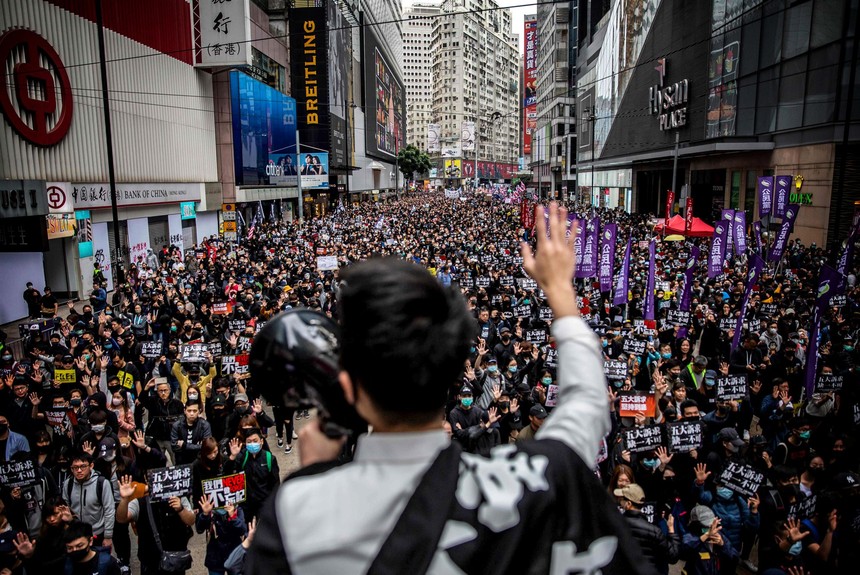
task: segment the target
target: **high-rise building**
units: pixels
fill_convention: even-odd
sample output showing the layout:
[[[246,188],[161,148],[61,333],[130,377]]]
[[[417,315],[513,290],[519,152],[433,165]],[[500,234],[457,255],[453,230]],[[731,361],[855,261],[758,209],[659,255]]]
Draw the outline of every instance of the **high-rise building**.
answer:
[[[510,11],[499,7],[495,0],[442,0],[441,14],[436,18],[431,46],[433,83],[432,122],[441,125],[441,146],[444,158],[438,158],[439,166],[450,179],[472,179],[476,176],[488,180],[510,179],[515,171],[519,152],[520,108],[518,36],[512,33]],[[475,122],[474,136],[463,137],[463,122]]]
[[[575,92],[572,88],[576,80],[571,78],[571,66],[575,69],[576,26],[572,28],[571,23],[576,21],[575,14],[578,10],[578,0],[562,3],[545,0],[538,0],[537,13],[537,41],[536,124],[532,137],[531,165],[533,173],[533,183],[540,191],[542,196],[560,197],[565,190],[572,194],[575,184]]]
[[[441,13],[440,4],[436,2],[421,2],[407,7],[404,13],[403,32],[403,49],[404,53],[403,68],[407,107],[407,133],[406,142],[425,152],[427,147],[427,127],[432,119],[432,105],[434,84],[432,72],[432,56],[431,47],[436,17]]]

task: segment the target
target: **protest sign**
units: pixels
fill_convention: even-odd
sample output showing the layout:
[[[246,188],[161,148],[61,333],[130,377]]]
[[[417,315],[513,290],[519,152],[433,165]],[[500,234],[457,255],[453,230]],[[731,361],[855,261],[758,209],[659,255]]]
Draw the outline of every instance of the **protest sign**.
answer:
[[[543,321],[552,321],[554,318],[554,316],[551,308],[547,307],[541,307],[539,310],[539,319]]]
[[[847,299],[846,295],[842,294],[840,295],[836,295],[832,297],[829,301],[829,305],[832,307],[844,307],[847,303]]]
[[[557,349],[553,347],[547,347],[547,356],[545,364],[548,368],[557,368],[558,353]]]
[[[246,326],[246,321],[243,319],[229,319],[228,322],[228,327],[229,331],[234,332],[241,332],[245,330]]]
[[[0,463],[0,482],[3,486],[11,489],[17,487],[23,488],[32,486],[38,483],[37,472],[33,460],[30,459],[22,461],[15,461]]]
[[[777,304],[773,303],[765,303],[760,306],[759,310],[761,314],[768,317],[768,318],[775,319],[778,314],[778,308]]]
[[[491,295],[490,301],[491,305],[495,306],[500,307],[502,303],[502,296],[497,294],[492,296]]]
[[[547,339],[547,334],[546,330],[542,329],[531,329],[525,331],[525,340],[534,344],[541,344],[546,343]]]
[[[639,453],[651,451],[662,445],[662,429],[660,425],[650,425],[646,426],[640,426],[623,429],[622,433],[624,442],[624,448],[632,453]]]
[[[716,381],[716,398],[724,401],[742,399],[746,397],[747,393],[747,378],[746,374],[738,374],[740,375],[719,376]]]
[[[623,343],[623,352],[629,354],[639,356],[645,353],[647,346],[647,341],[635,339],[630,337],[625,337]]]
[[[141,356],[148,358],[159,358],[163,353],[163,343],[159,341],[147,341],[141,343]]]
[[[518,281],[522,290],[529,291],[533,291],[537,289],[537,284],[536,280],[529,278],[519,278]]]
[[[251,348],[252,340],[250,337],[244,336],[240,336],[237,341],[237,350],[241,352],[249,352]]]
[[[817,504],[817,495],[813,495],[790,505],[788,513],[788,517],[800,520],[812,517],[815,515]]]
[[[233,302],[216,302],[212,304],[212,313],[215,315],[227,315],[232,313],[233,307]]]
[[[514,277],[510,276],[501,276],[499,279],[500,286],[507,287],[513,287],[515,283]]]
[[[520,256],[513,256],[512,259],[512,263],[515,265],[522,265],[523,263],[523,258]]]
[[[550,384],[547,388],[545,406],[548,407],[553,407],[557,406],[559,389],[558,385],[554,384]]]
[[[234,506],[246,500],[246,485],[244,472],[205,480],[202,481],[202,490],[204,495],[209,497],[213,501],[216,508],[222,508],[229,504]]]
[[[246,353],[239,355],[225,355],[221,357],[221,375],[241,375],[249,373],[249,357]]]
[[[668,448],[671,453],[684,453],[702,448],[704,434],[702,421],[679,421],[667,423],[667,428]]]
[[[719,483],[737,493],[747,497],[751,497],[755,495],[764,480],[764,474],[745,464],[729,461],[723,471],[719,479]]]
[[[172,497],[183,497],[191,494],[192,471],[192,464],[186,464],[172,467],[168,467],[149,470],[147,473],[147,482],[149,486],[149,497],[152,502],[161,502],[169,500]]]
[[[632,392],[620,392],[619,397],[620,401],[619,412],[619,417],[634,417],[638,412],[643,412],[646,417],[654,417],[655,413],[655,394],[643,391],[634,391]]]
[[[181,352],[180,361],[184,363],[199,363],[205,361],[206,355],[205,355],[208,349],[206,344],[197,343],[193,344],[186,344],[181,347]]]
[[[668,311],[667,321],[669,324],[674,326],[689,327],[691,323],[691,313],[692,312],[672,309]]]
[[[644,502],[640,511],[642,515],[649,523],[654,524],[655,520],[656,512],[656,502]]]
[[[479,288],[488,288],[491,283],[491,278],[486,276],[481,276],[476,279],[475,285]]]
[[[734,330],[736,326],[736,318],[721,318],[719,321],[719,326],[722,331]]]
[[[322,271],[337,270],[339,266],[338,267],[337,256],[320,256],[316,258],[317,266],[316,264],[317,270]]]
[[[627,377],[628,371],[627,363],[625,361],[615,360],[608,360],[604,362],[604,373],[609,380],[622,380]]]
[[[64,408],[49,408],[44,411],[48,424],[54,427],[62,427],[66,421],[68,410]]]
[[[54,373],[54,379],[56,383],[61,384],[73,384],[77,382],[77,375],[75,369],[56,369]]]
[[[220,357],[222,354],[222,347],[220,342],[212,342],[207,344],[208,352],[214,357]]]
[[[822,374],[817,377],[814,391],[817,393],[824,393],[841,391],[844,379],[842,375],[826,374]]]
[[[523,317],[530,317],[531,313],[531,309],[530,305],[526,304],[527,305],[518,305],[512,307],[513,316],[518,318]]]

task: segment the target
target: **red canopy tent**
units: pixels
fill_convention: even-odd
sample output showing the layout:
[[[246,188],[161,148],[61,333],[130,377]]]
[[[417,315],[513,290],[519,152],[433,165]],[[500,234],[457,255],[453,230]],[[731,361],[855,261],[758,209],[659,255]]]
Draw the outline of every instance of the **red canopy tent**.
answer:
[[[682,216],[676,214],[669,220],[669,224],[666,233],[669,234],[678,234],[690,237],[712,237],[714,229],[699,218],[694,216],[690,230],[688,234],[685,229],[686,225],[685,220]],[[655,226],[655,231],[662,232],[664,227],[662,222]]]

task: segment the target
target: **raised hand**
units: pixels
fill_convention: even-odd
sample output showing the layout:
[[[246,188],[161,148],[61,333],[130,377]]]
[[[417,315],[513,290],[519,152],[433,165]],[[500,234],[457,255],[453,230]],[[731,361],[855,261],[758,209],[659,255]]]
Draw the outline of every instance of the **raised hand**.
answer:
[[[488,409],[488,415],[489,419],[487,425],[489,427],[496,423],[501,419],[501,415],[499,415],[497,410],[494,406]]]
[[[41,401],[41,397],[36,393],[34,392],[29,394],[29,399],[32,405],[34,406],[38,406]]]
[[[701,485],[710,477],[711,473],[710,471],[707,471],[707,465],[704,463],[700,463],[695,466],[694,470],[695,474],[695,480],[697,484]]]
[[[512,413],[517,412],[519,408],[518,398],[514,398],[511,402],[509,411]]]
[[[483,339],[479,338],[479,342],[476,348],[477,354],[480,356],[485,355],[487,352],[486,341]]]
[[[94,445],[90,442],[89,441],[85,441],[82,445],[82,450],[89,454],[91,456],[92,456],[95,450],[95,449]]]
[[[229,447],[231,458],[236,458],[241,451],[242,446],[238,438],[234,438],[229,442]]]
[[[520,342],[515,342],[513,348],[514,353],[515,355],[519,355],[521,353],[522,349]]]
[[[748,505],[751,513],[757,513],[758,509],[760,505],[760,497],[756,494],[748,499]]]
[[[789,538],[793,544],[794,543],[801,540],[809,535],[810,531],[801,532],[800,528],[801,526],[801,521],[796,518],[788,518],[787,522],[783,525],[788,529],[789,534]]]
[[[169,505],[174,511],[179,512],[182,510],[182,505],[180,497],[171,497],[168,501]]]
[[[756,379],[750,384],[750,391],[752,395],[756,395],[760,392],[762,387],[762,383],[760,380]]]
[[[666,466],[671,461],[675,454],[669,454],[666,448],[661,446],[656,449],[656,453],[661,462],[661,465]]]
[[[262,400],[259,398],[253,402],[252,406],[252,410],[255,415],[257,415],[263,412]]]
[[[727,376],[729,372],[729,364],[726,362],[722,362],[721,361],[719,370],[720,372],[723,376]]]
[[[205,495],[200,498],[199,502],[201,513],[205,515],[209,515],[214,508],[214,501],[209,495]]]
[[[556,318],[579,314],[572,283],[576,266],[576,260],[573,246],[577,231],[576,223],[572,224],[568,235],[567,224],[567,210],[559,206],[557,202],[551,202],[547,213],[542,206],[536,206],[535,211],[537,246],[537,253],[533,254],[529,245],[525,242],[521,242],[521,252],[523,259],[523,267],[530,277],[534,278],[545,293]],[[546,222],[544,218],[545,212],[548,217]]]
[[[623,450],[621,453],[621,459],[626,462],[629,463],[631,462],[631,452],[628,450]]]
[[[130,499],[134,494],[135,489],[134,484],[130,475],[124,475],[119,480],[119,493],[122,499]]]
[[[494,384],[493,387],[493,395],[494,401],[498,402],[501,396],[501,389],[499,384]]]
[[[18,532],[16,538],[12,541],[18,553],[25,558],[31,558],[35,551],[35,546],[26,533]]]
[[[134,446],[141,450],[145,449],[146,445],[145,436],[144,432],[141,430],[135,430],[134,434],[132,438],[132,442]]]

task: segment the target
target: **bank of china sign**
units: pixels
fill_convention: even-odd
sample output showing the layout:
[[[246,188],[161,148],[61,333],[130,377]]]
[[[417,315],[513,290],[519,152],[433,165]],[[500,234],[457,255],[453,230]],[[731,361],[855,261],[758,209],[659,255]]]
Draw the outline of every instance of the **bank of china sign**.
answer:
[[[667,84],[665,79],[667,74],[668,62],[666,58],[662,58],[657,61],[656,69],[659,78],[658,83],[649,88],[649,103],[650,113],[658,117],[659,127],[661,131],[673,130],[685,126],[687,122],[687,109],[690,89],[687,78],[675,83]]]

